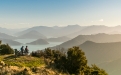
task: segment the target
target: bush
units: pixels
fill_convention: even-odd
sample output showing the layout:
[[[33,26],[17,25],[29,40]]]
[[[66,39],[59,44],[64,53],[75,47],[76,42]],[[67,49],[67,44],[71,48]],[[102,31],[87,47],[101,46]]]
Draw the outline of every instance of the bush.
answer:
[[[38,51],[40,50],[36,51],[32,51],[31,56],[37,57],[41,57],[44,56],[44,52],[42,51]]]
[[[4,55],[5,54],[13,54],[14,52],[14,50],[7,44],[1,44],[0,47],[0,54]]]
[[[70,74],[74,74],[79,75],[77,74],[90,75],[96,75],[94,74],[99,75],[108,75],[104,70],[99,68],[95,65],[92,65],[92,67],[89,67],[87,64],[87,60],[85,54],[80,48],[75,46],[76,47],[69,48],[66,54],[58,50],[52,50],[48,48],[46,49],[45,50],[44,54],[45,54],[47,58],[48,58],[52,61],[54,61],[54,64],[55,68],[62,72],[68,72]]]

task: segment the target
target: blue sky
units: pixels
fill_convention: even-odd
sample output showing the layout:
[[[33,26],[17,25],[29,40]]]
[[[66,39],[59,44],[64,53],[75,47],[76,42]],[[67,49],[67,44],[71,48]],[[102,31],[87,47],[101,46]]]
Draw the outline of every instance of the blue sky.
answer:
[[[121,25],[121,8],[120,10],[121,4],[121,0],[0,0],[0,27],[9,28],[24,28],[36,26],[61,26],[72,25],[77,24],[82,26],[93,25],[101,25],[112,26]]]

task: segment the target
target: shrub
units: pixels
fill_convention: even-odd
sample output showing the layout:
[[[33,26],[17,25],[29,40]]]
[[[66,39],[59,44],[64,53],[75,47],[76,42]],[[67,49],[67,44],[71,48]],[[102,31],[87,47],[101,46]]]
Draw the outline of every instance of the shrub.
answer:
[[[13,54],[14,52],[14,50],[7,44],[1,44],[0,47],[0,54],[4,55],[5,54]]]

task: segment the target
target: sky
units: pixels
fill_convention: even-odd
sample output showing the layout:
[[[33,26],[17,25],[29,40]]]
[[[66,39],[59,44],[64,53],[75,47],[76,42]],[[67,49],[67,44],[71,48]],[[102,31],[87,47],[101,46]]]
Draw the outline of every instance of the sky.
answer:
[[[121,0],[0,0],[0,27],[13,29],[18,28],[26,28],[36,26],[62,26],[73,25],[77,24],[81,26],[98,25],[114,26],[121,25]]]

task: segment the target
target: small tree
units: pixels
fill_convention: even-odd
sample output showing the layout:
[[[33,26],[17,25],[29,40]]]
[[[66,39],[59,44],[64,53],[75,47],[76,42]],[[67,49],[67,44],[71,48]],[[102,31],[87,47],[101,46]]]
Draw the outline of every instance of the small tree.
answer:
[[[80,47],[72,47],[74,48],[70,48],[67,53],[67,67],[68,65],[67,69],[70,74],[76,74],[81,72],[79,71],[83,71],[84,67],[88,66],[87,65],[87,62],[85,54],[81,49],[78,48]]]

